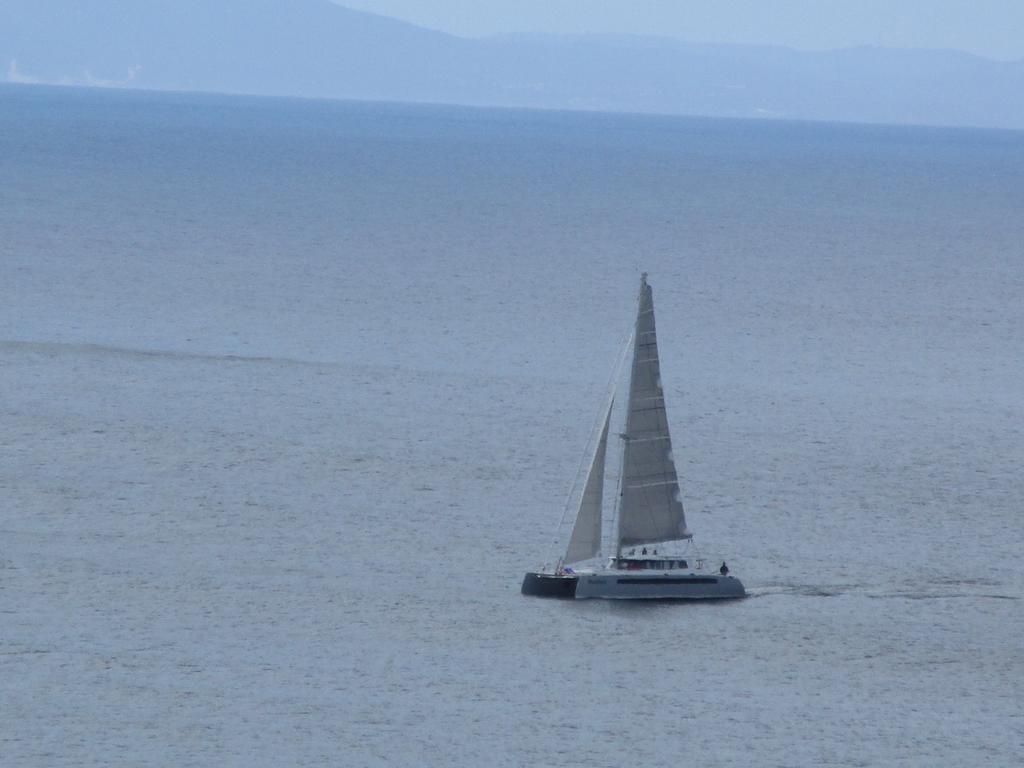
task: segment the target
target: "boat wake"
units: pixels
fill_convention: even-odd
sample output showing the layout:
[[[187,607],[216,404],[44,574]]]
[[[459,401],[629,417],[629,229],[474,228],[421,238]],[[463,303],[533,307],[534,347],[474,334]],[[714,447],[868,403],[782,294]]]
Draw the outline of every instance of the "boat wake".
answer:
[[[873,589],[869,585],[851,584],[828,585],[784,584],[767,584],[767,585],[747,587],[747,596],[753,598],[786,595],[809,597],[831,597],[843,595],[857,595],[871,599],[894,599],[917,600],[964,599],[1020,600],[1022,596],[989,592],[910,589],[904,590],[884,590]],[[993,583],[984,586],[999,586]],[[965,584],[975,584],[975,582],[965,582]],[[952,584],[942,584],[948,587]]]
[[[747,596],[752,598],[785,595],[790,595],[814,597],[830,597],[845,593],[848,589],[818,585],[764,585],[759,587],[747,587]]]
[[[988,599],[1011,600],[1019,600],[1021,596],[985,593],[960,593],[938,592],[905,592],[897,592],[873,594],[867,594],[866,596],[873,599],[900,599],[919,600],[942,599]]]
[[[23,352],[32,352],[52,355],[61,354],[86,354],[97,356],[143,359],[165,359],[207,361],[219,361],[249,363],[280,363],[298,365],[324,365],[325,363],[288,358],[207,353],[121,347],[101,344],[4,340],[0,340],[0,351]]]

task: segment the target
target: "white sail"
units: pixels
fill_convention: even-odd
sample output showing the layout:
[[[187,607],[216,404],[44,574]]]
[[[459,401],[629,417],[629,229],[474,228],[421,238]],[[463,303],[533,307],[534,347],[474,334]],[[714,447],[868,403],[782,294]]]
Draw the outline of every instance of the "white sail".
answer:
[[[641,289],[634,341],[634,353],[628,401],[619,511],[619,547],[689,538],[673,456],[661,381],[652,292],[644,274],[641,279]]]
[[[582,561],[597,555],[601,547],[603,490],[605,474],[605,458],[612,404],[609,403],[599,441],[588,473],[564,562],[570,564]]]

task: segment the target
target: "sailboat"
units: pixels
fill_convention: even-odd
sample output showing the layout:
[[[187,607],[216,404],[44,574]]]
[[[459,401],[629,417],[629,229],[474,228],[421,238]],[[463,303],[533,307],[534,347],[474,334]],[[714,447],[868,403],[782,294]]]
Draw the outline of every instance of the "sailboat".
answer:
[[[601,417],[586,479],[579,494],[570,494],[569,506],[579,495],[573,526],[564,555],[551,566],[525,574],[521,590],[524,595],[569,598],[640,599],[734,599],[746,596],[744,585],[730,573],[725,561],[717,569],[696,552],[686,522],[673,455],[661,380],[652,290],[643,272],[632,344],[633,353],[624,431],[620,436],[622,450],[613,528],[608,544],[613,553],[601,561],[603,504],[607,447],[615,395],[616,374]]]

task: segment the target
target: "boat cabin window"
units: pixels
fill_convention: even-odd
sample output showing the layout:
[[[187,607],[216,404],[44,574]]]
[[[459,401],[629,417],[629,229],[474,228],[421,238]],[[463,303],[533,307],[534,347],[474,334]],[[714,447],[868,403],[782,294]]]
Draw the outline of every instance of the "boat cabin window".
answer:
[[[626,570],[664,570],[689,569],[689,565],[687,560],[662,560],[640,559],[628,557],[624,557],[617,560],[615,564],[615,568]]]
[[[643,559],[631,557],[622,557],[615,560],[614,568],[625,570],[664,570],[689,569],[688,560],[650,559]]]

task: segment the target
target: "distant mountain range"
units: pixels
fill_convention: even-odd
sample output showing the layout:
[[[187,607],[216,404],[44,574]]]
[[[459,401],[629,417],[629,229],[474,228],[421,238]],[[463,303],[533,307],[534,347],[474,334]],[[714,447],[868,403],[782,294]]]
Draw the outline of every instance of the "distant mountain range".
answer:
[[[338,6],[327,0],[0,0],[0,81],[106,86],[252,94],[722,116],[1024,128],[1024,61],[998,62],[959,52],[860,48],[826,52],[805,52],[776,47],[697,44],[644,36],[513,36],[470,40]]]

